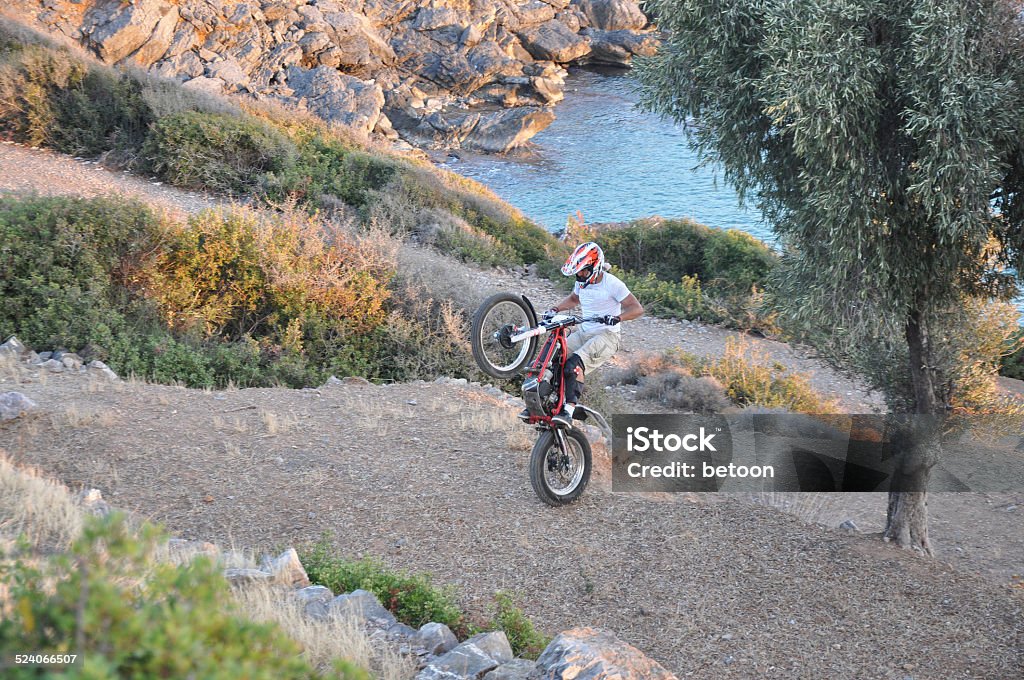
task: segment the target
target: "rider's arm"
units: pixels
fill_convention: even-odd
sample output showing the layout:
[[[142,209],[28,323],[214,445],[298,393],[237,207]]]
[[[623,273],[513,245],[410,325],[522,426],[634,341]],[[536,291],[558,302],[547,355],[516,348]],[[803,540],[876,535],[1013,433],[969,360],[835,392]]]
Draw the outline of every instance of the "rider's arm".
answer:
[[[621,311],[619,317],[621,321],[626,321],[635,319],[641,317],[644,313],[644,309],[637,299],[633,294],[630,294],[621,301]]]
[[[563,299],[554,305],[551,309],[557,312],[568,311],[578,306],[580,302],[579,298],[574,291]]]

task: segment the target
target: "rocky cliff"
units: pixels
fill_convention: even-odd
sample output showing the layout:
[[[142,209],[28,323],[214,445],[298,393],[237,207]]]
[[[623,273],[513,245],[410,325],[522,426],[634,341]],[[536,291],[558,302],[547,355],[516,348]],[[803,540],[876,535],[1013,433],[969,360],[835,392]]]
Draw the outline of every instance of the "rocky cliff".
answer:
[[[649,55],[658,47],[654,28],[634,0],[324,0],[14,0],[9,5],[23,17],[69,37],[109,63],[136,65],[195,88],[286,101],[328,120],[367,133],[435,148],[467,148],[498,153],[520,145],[553,121],[552,105],[562,99],[566,65],[589,63],[627,66],[635,55]]]

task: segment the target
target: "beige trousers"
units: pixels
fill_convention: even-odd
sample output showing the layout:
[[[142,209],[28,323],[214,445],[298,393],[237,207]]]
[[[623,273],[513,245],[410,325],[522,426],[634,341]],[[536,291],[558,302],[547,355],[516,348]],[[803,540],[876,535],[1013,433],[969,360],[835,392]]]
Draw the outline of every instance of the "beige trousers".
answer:
[[[610,359],[620,347],[621,341],[621,333],[598,329],[587,332],[576,330],[567,337],[566,341],[568,354],[576,353],[582,361],[584,369],[587,375]]]

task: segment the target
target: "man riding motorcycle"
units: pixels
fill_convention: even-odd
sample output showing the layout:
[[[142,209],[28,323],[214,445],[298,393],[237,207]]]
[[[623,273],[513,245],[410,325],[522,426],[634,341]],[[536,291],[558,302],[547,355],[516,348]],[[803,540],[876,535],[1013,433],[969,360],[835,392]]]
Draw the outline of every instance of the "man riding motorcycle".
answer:
[[[600,321],[586,323],[567,337],[567,351],[570,355],[564,366],[563,376],[566,402],[560,412],[552,416],[552,424],[571,428],[574,409],[582,394],[585,375],[608,361],[620,347],[620,322],[636,319],[644,314],[643,307],[622,281],[608,271],[602,249],[594,241],[579,244],[561,268],[562,275],[575,277],[574,291],[546,312],[549,316],[581,306],[583,317],[600,316]]]

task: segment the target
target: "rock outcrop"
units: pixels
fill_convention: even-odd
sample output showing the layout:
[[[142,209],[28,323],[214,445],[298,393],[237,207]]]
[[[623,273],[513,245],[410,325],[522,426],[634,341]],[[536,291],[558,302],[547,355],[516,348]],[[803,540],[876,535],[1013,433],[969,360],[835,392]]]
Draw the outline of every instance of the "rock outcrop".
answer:
[[[109,64],[134,64],[202,91],[236,93],[259,99],[274,99],[292,103],[328,121],[353,128],[358,132],[392,138],[397,134],[419,145],[502,152],[522,144],[553,121],[550,106],[561,99],[566,65],[592,63],[628,66],[633,56],[652,54],[658,40],[637,0],[498,0],[469,3],[458,0],[433,0],[428,4],[397,0],[132,0],[13,0],[10,4],[28,19],[74,39]]]

